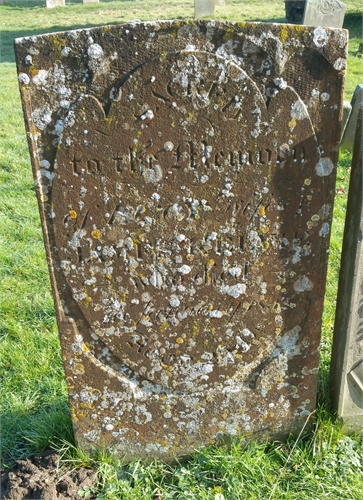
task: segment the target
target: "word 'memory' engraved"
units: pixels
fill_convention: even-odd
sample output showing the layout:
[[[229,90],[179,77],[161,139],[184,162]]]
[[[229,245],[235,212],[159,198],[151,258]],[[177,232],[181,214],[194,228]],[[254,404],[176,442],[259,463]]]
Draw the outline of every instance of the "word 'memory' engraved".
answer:
[[[164,149],[155,154],[136,153],[131,147],[126,154],[119,153],[112,157],[114,172],[135,172],[153,168],[160,164],[166,168],[194,170],[200,168],[209,169],[224,166],[228,168],[233,172],[241,172],[244,166],[257,165],[283,164],[288,160],[303,163],[307,161],[305,148],[301,146],[290,149],[288,145],[283,145],[276,151],[267,148],[256,152],[248,149],[243,151],[239,150],[229,151],[213,151],[212,147],[203,142],[198,146],[191,141],[187,141],[169,151]],[[85,173],[90,174],[96,174],[101,173],[107,160],[103,159],[80,159],[75,153],[71,162],[73,173],[77,175]]]

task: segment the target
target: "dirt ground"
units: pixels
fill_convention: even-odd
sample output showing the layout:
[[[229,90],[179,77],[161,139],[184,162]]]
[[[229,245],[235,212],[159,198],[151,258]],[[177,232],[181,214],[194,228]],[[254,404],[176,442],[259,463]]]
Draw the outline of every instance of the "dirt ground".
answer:
[[[1,479],[0,500],[70,500],[82,500],[77,492],[83,487],[90,488],[95,485],[96,480],[94,471],[85,468],[81,468],[74,470],[59,468],[58,464],[59,458],[57,454],[53,451],[48,451],[31,456],[26,459],[17,461],[12,469],[1,470]],[[95,497],[87,497],[88,500]]]

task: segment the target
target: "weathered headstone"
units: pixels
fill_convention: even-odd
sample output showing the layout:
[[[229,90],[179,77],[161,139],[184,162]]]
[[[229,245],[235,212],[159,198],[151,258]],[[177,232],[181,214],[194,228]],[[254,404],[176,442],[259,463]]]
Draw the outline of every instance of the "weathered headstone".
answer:
[[[306,0],[298,0],[300,1],[292,0],[285,0],[285,7],[286,19],[288,22],[292,22],[301,24],[303,18]]]
[[[216,4],[216,0],[194,0],[194,10],[195,14],[194,15],[195,19],[198,19],[205,16],[212,15],[214,14]]]
[[[346,9],[346,4],[345,4],[339,0],[306,0],[303,22],[304,25],[313,26],[324,26],[342,28]]]
[[[99,3],[99,0],[82,0],[83,4],[94,3]]]
[[[157,456],[167,460],[227,436],[282,438],[302,428],[315,406],[319,343],[334,190],[347,37],[345,31],[270,24],[164,21],[149,23],[135,23],[18,39],[16,45],[19,79],[58,320],[75,434],[79,443],[87,447],[105,444],[126,458]]]
[[[334,333],[332,358],[330,378],[334,405],[338,416],[346,425],[350,431],[363,430],[363,246],[362,242],[363,228],[363,175],[362,166],[363,162],[362,147],[363,142],[362,133],[362,124],[363,108],[361,106],[357,124],[346,218],[341,264]]]
[[[356,132],[357,124],[357,120],[360,108],[363,106],[363,84],[359,84],[356,88],[353,95],[351,103],[351,110],[348,121],[344,129],[343,136],[341,142],[341,149],[349,149],[353,147]]]
[[[49,8],[60,7],[65,6],[65,0],[46,0],[46,7]]]
[[[352,109],[352,106],[350,102],[345,100],[344,99],[343,106],[343,110],[341,128],[341,141],[344,135],[345,129],[347,125]]]

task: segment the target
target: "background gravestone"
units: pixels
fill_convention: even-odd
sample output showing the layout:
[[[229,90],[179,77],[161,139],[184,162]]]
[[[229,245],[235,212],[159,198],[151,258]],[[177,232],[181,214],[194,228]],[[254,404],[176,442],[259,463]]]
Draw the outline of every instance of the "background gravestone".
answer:
[[[286,18],[288,22],[292,23],[292,22],[300,24],[302,23],[304,12],[306,0],[302,0],[298,1],[294,0],[285,0],[285,8]]]
[[[51,8],[65,6],[65,0],[46,0],[46,6],[47,8]]]
[[[352,106],[350,102],[345,100],[344,99],[343,106],[343,111],[341,129],[341,140],[342,141],[344,135],[345,129],[347,125],[352,109]],[[342,146],[342,142],[341,143]]]
[[[338,0],[306,0],[303,22],[304,25],[313,26],[325,26],[341,28],[343,25],[346,7],[346,4]]]
[[[82,0],[83,4],[92,3],[99,3],[99,0]]]
[[[363,226],[363,186],[362,123],[363,107],[360,107],[357,124],[347,209],[344,236],[334,332],[332,359],[330,377],[334,406],[337,411],[337,415],[345,422],[350,431],[363,430],[363,248],[362,244]]]
[[[216,2],[216,0],[194,0],[194,8],[195,16],[194,14],[195,19],[198,19],[204,16],[213,15],[215,10]]]
[[[301,430],[315,406],[321,322],[339,140],[347,35],[345,31],[271,24],[166,21],[149,23],[135,23],[18,39],[16,45],[18,73],[62,345],[73,423],[77,440],[85,447],[107,445],[126,458],[147,456],[171,459],[226,436],[282,438]]]
[[[363,84],[359,84],[356,88],[353,95],[351,103],[351,111],[347,122],[345,126],[343,136],[341,142],[341,149],[349,149],[353,147],[357,126],[357,120],[359,111],[363,105]]]

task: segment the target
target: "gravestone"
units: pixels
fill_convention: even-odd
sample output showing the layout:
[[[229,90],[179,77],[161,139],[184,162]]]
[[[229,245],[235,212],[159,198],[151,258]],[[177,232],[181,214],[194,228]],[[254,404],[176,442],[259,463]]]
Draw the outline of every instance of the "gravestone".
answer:
[[[213,15],[215,10],[216,2],[216,0],[194,0],[194,10],[195,14],[194,15],[195,19],[198,19],[205,16]]]
[[[46,0],[46,7],[49,8],[60,7],[65,6],[65,0]]]
[[[304,25],[313,26],[324,26],[342,28],[346,9],[346,4],[338,0],[306,0],[303,22]]]
[[[356,132],[357,124],[357,120],[360,108],[363,106],[363,84],[359,84],[356,88],[353,95],[351,103],[351,111],[343,133],[343,136],[341,142],[341,149],[349,149],[353,147]]]
[[[343,106],[343,111],[341,129],[341,140],[343,139],[344,133],[352,110],[352,106],[350,102],[345,100],[344,99]]]
[[[358,118],[352,165],[342,253],[333,343],[333,347],[330,378],[334,406],[338,417],[343,420],[349,431],[363,431],[363,248],[362,244],[363,224],[363,187],[362,183],[363,175],[362,166],[363,162],[362,147],[362,123],[363,107],[361,107]]]
[[[274,24],[162,21],[146,23],[141,22],[18,39],[15,44],[18,74],[56,308],[76,440],[84,447],[107,445],[120,456],[171,459],[228,436],[266,439],[283,438],[303,428],[315,406],[321,323],[334,192],[347,39],[346,31]]]
[[[99,3],[99,0],[82,0],[83,4],[94,3]]]
[[[218,6],[225,6],[225,0],[215,0],[215,5]]]
[[[303,18],[306,0],[302,0],[298,1],[294,0],[285,0],[285,10],[286,20],[291,23],[296,23],[301,24]]]

